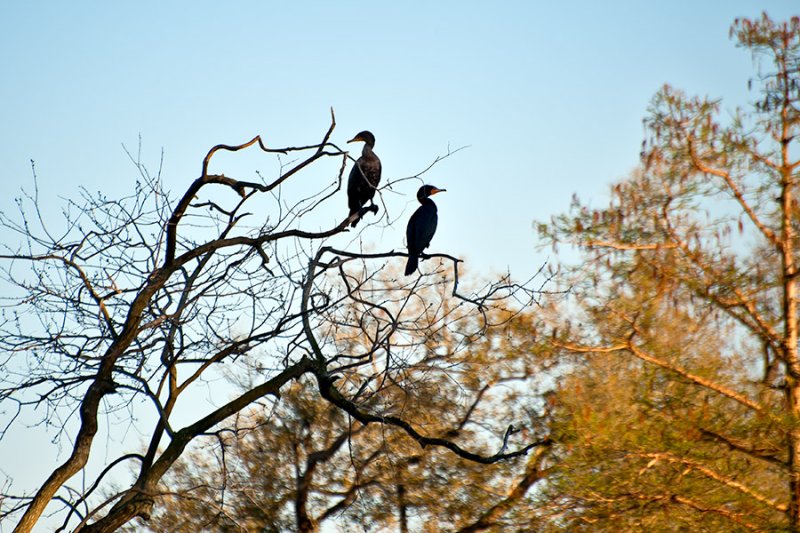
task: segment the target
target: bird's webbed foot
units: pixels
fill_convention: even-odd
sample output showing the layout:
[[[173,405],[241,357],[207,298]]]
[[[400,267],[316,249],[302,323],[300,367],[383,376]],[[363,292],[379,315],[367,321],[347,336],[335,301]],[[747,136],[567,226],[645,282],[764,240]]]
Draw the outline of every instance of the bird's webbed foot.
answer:
[[[377,205],[373,203],[369,206],[361,206],[358,210],[350,214],[349,218],[353,219],[350,225],[352,228],[356,227],[358,223],[364,216],[367,212],[371,212],[377,214],[379,209]]]
[[[378,206],[374,204],[373,204],[369,206],[363,206],[359,209],[358,216],[359,219],[363,218],[364,215],[368,212],[372,212],[373,214],[377,214],[378,212]]]

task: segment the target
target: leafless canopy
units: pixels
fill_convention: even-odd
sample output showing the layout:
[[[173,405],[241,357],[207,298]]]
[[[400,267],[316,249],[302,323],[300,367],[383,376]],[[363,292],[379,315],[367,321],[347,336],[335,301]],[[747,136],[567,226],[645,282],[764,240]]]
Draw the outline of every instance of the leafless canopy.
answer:
[[[281,386],[306,374],[315,378],[320,401],[328,401],[362,424],[390,424],[404,431],[422,446],[438,446],[471,461],[491,463],[523,454],[547,441],[544,433],[522,443],[510,428],[496,436],[495,453],[482,454],[486,443],[462,442],[415,427],[399,409],[373,400],[390,387],[414,391],[402,378],[403,370],[425,358],[424,340],[434,332],[449,331],[466,339],[491,326],[494,308],[519,309],[534,302],[540,289],[502,279],[470,294],[461,294],[456,257],[434,253],[430,262],[440,265],[433,272],[408,281],[397,278],[389,263],[404,252],[363,253],[344,218],[326,227],[321,215],[330,204],[346,214],[339,192],[349,155],[330,141],[335,125],[334,119],[319,144],[270,149],[259,136],[239,146],[215,145],[204,158],[201,174],[175,203],[162,188],[160,174],[153,175],[133,156],[141,177],[132,196],[116,200],[85,192],[64,210],[65,221],[55,230],[35,193],[22,198],[18,216],[2,215],[2,226],[20,236],[21,246],[9,247],[2,257],[5,302],[0,333],[4,373],[0,395],[4,411],[13,415],[0,429],[5,438],[20,424],[58,424],[57,441],[69,455],[32,494],[5,493],[1,517],[19,518],[18,531],[30,531],[46,511],[63,510],[63,529],[110,531],[151,512],[159,481],[194,439],[217,435],[230,417],[256,401],[279,401]],[[215,155],[248,149],[270,155],[280,163],[275,178],[242,181],[208,171]],[[134,425],[146,438],[145,452],[112,455],[101,472],[86,469],[98,431],[114,434]],[[100,496],[113,492],[106,480],[133,471],[131,482],[100,503]],[[244,390],[232,388],[220,376],[249,375],[251,382]],[[213,402],[196,402],[214,389]],[[384,212],[372,226],[391,222]],[[445,366],[447,361],[440,357],[426,364]],[[404,179],[387,182],[383,189],[394,187]]]

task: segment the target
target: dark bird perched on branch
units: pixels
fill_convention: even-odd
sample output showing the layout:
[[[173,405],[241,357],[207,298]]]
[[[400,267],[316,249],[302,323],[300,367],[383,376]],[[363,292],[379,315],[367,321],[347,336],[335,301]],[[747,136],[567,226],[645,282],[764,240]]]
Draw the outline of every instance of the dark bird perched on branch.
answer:
[[[373,199],[381,177],[381,161],[373,151],[376,139],[370,131],[362,131],[347,143],[358,142],[364,142],[362,154],[351,170],[349,177],[347,189],[349,212],[349,217],[359,212],[359,217],[352,222],[350,226],[355,227],[360,219],[366,211],[361,211],[363,205],[369,201],[371,205],[368,209],[377,214],[379,208],[374,203]]]
[[[421,205],[411,216],[408,223],[406,233],[409,256],[405,270],[405,275],[410,275],[418,269],[418,259],[424,249],[428,247],[435,232],[438,221],[437,206],[429,197],[444,190],[431,185],[424,185],[417,191],[417,198]]]

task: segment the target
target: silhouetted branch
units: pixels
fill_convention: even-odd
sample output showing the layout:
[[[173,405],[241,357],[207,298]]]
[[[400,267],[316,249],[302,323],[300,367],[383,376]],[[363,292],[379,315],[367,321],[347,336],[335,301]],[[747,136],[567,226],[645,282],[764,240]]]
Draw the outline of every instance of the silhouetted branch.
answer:
[[[421,434],[408,422],[395,416],[380,416],[370,414],[358,408],[356,404],[344,398],[334,385],[335,378],[315,373],[322,397],[343,410],[363,424],[378,423],[394,426],[402,430],[409,436],[415,440],[424,448],[428,446],[438,446],[448,449],[460,457],[477,463],[490,464],[527,454],[532,449],[549,444],[549,438],[544,438],[528,444],[519,449],[509,453],[503,453],[507,443],[508,438],[512,432],[514,426],[509,426],[503,438],[504,443],[498,453],[490,456],[485,456],[465,450],[450,440],[434,437],[428,437]]]

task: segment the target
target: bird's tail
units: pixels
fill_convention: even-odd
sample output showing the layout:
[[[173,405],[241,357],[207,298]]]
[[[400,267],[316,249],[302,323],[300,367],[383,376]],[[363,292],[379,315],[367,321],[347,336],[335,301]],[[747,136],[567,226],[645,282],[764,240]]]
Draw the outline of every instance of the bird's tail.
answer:
[[[348,218],[352,217],[355,213],[360,215],[354,219],[351,223],[350,226],[354,228],[356,227],[361,217],[361,215],[358,208],[355,209],[351,208],[350,211]]]
[[[417,270],[418,266],[418,256],[413,254],[409,255],[407,263],[405,270],[405,275],[407,276],[413,274]]]

